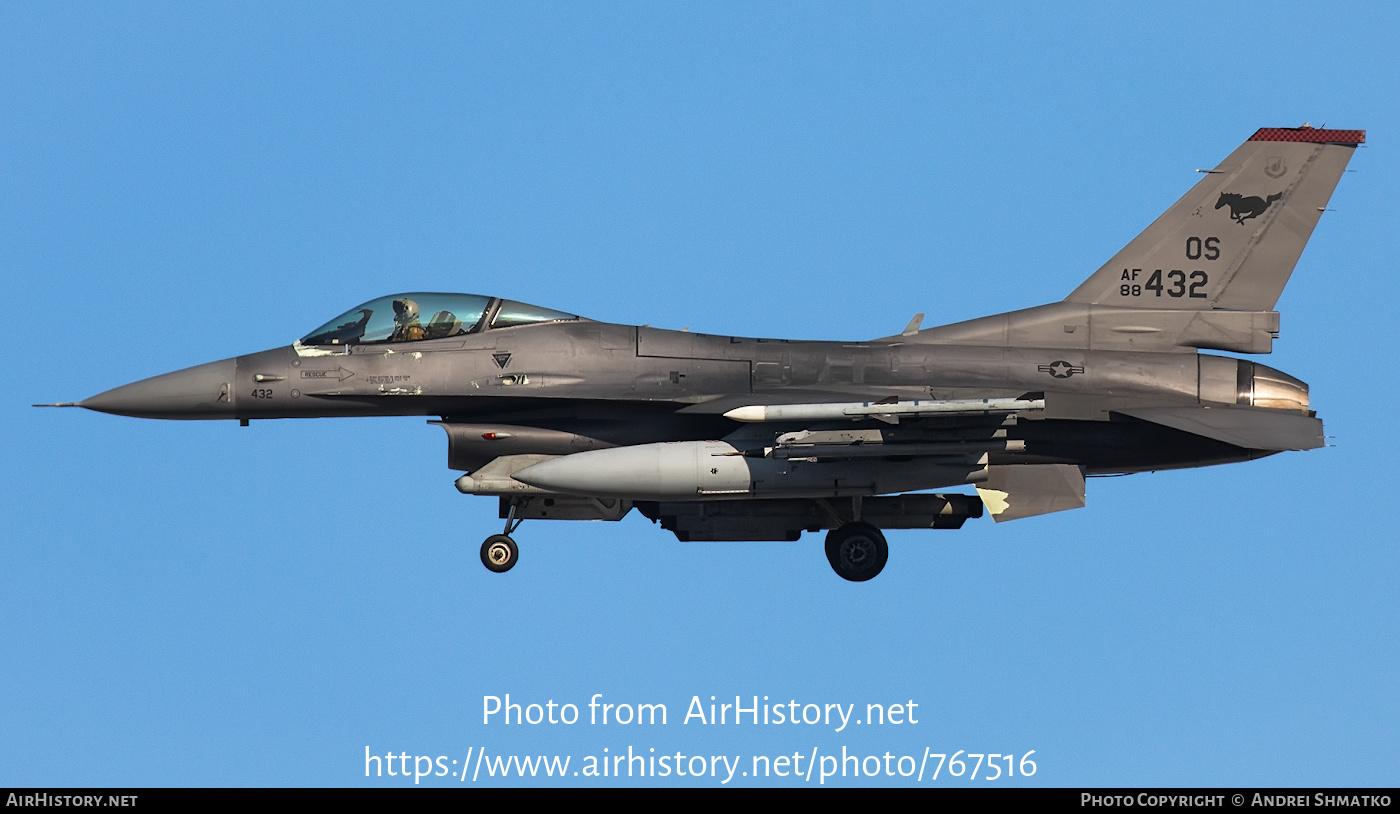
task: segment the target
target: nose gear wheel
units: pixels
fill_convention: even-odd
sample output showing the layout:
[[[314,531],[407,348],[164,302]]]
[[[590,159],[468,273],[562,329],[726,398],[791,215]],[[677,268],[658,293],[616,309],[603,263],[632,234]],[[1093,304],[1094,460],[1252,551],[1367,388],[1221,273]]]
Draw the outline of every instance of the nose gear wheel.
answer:
[[[498,534],[487,538],[483,543],[481,549],[481,559],[484,566],[489,570],[499,573],[504,573],[514,567],[518,560],[518,547],[511,537],[503,534]]]

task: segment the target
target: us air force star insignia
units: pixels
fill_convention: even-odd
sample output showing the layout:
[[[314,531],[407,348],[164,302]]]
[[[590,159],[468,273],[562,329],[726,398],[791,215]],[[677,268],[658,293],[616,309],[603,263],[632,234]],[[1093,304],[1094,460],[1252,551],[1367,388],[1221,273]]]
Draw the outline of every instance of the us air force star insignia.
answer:
[[[1037,369],[1040,372],[1046,372],[1056,378],[1068,378],[1077,373],[1085,373],[1085,367],[1073,365],[1066,361],[1060,360],[1049,364],[1039,365]]]
[[[494,362],[498,368],[503,369],[507,367],[511,359],[511,352],[499,352],[493,354],[492,357]]]

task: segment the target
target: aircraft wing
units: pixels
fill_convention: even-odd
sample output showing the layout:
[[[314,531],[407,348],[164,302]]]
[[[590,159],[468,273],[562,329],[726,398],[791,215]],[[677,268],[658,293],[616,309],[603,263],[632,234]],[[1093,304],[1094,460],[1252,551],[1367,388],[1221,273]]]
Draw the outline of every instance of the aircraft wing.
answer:
[[[1023,397],[924,401],[799,404],[748,406],[729,410],[724,416],[740,422],[813,422],[813,428],[776,435],[769,456],[781,459],[851,460],[865,458],[962,458],[982,468],[974,483],[988,513],[999,522],[1084,507],[1085,503],[1085,473],[1081,465],[1048,463],[1007,465],[988,463],[991,455],[1025,451],[1025,441],[1007,438],[1005,418],[1014,413],[1032,414],[1044,410],[1044,399]],[[910,430],[860,428],[834,429],[842,420],[871,419]]]

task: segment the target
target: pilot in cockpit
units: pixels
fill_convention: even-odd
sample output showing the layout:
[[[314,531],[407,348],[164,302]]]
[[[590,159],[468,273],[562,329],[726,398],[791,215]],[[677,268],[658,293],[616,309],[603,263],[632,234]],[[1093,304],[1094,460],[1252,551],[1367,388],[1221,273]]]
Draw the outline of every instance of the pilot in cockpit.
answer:
[[[392,304],[394,312],[394,328],[388,340],[396,342],[407,341],[416,341],[426,338],[427,333],[419,320],[419,307],[415,300],[404,297],[394,300]]]

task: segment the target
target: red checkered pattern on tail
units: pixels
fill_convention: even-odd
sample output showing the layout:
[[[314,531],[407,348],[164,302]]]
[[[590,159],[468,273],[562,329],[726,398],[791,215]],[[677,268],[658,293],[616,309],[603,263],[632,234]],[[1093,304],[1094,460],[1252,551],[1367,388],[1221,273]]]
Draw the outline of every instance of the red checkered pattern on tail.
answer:
[[[1358,144],[1365,142],[1365,130],[1316,129],[1308,127],[1306,128],[1261,128],[1248,140],[1253,141],[1273,141],[1319,143]]]

